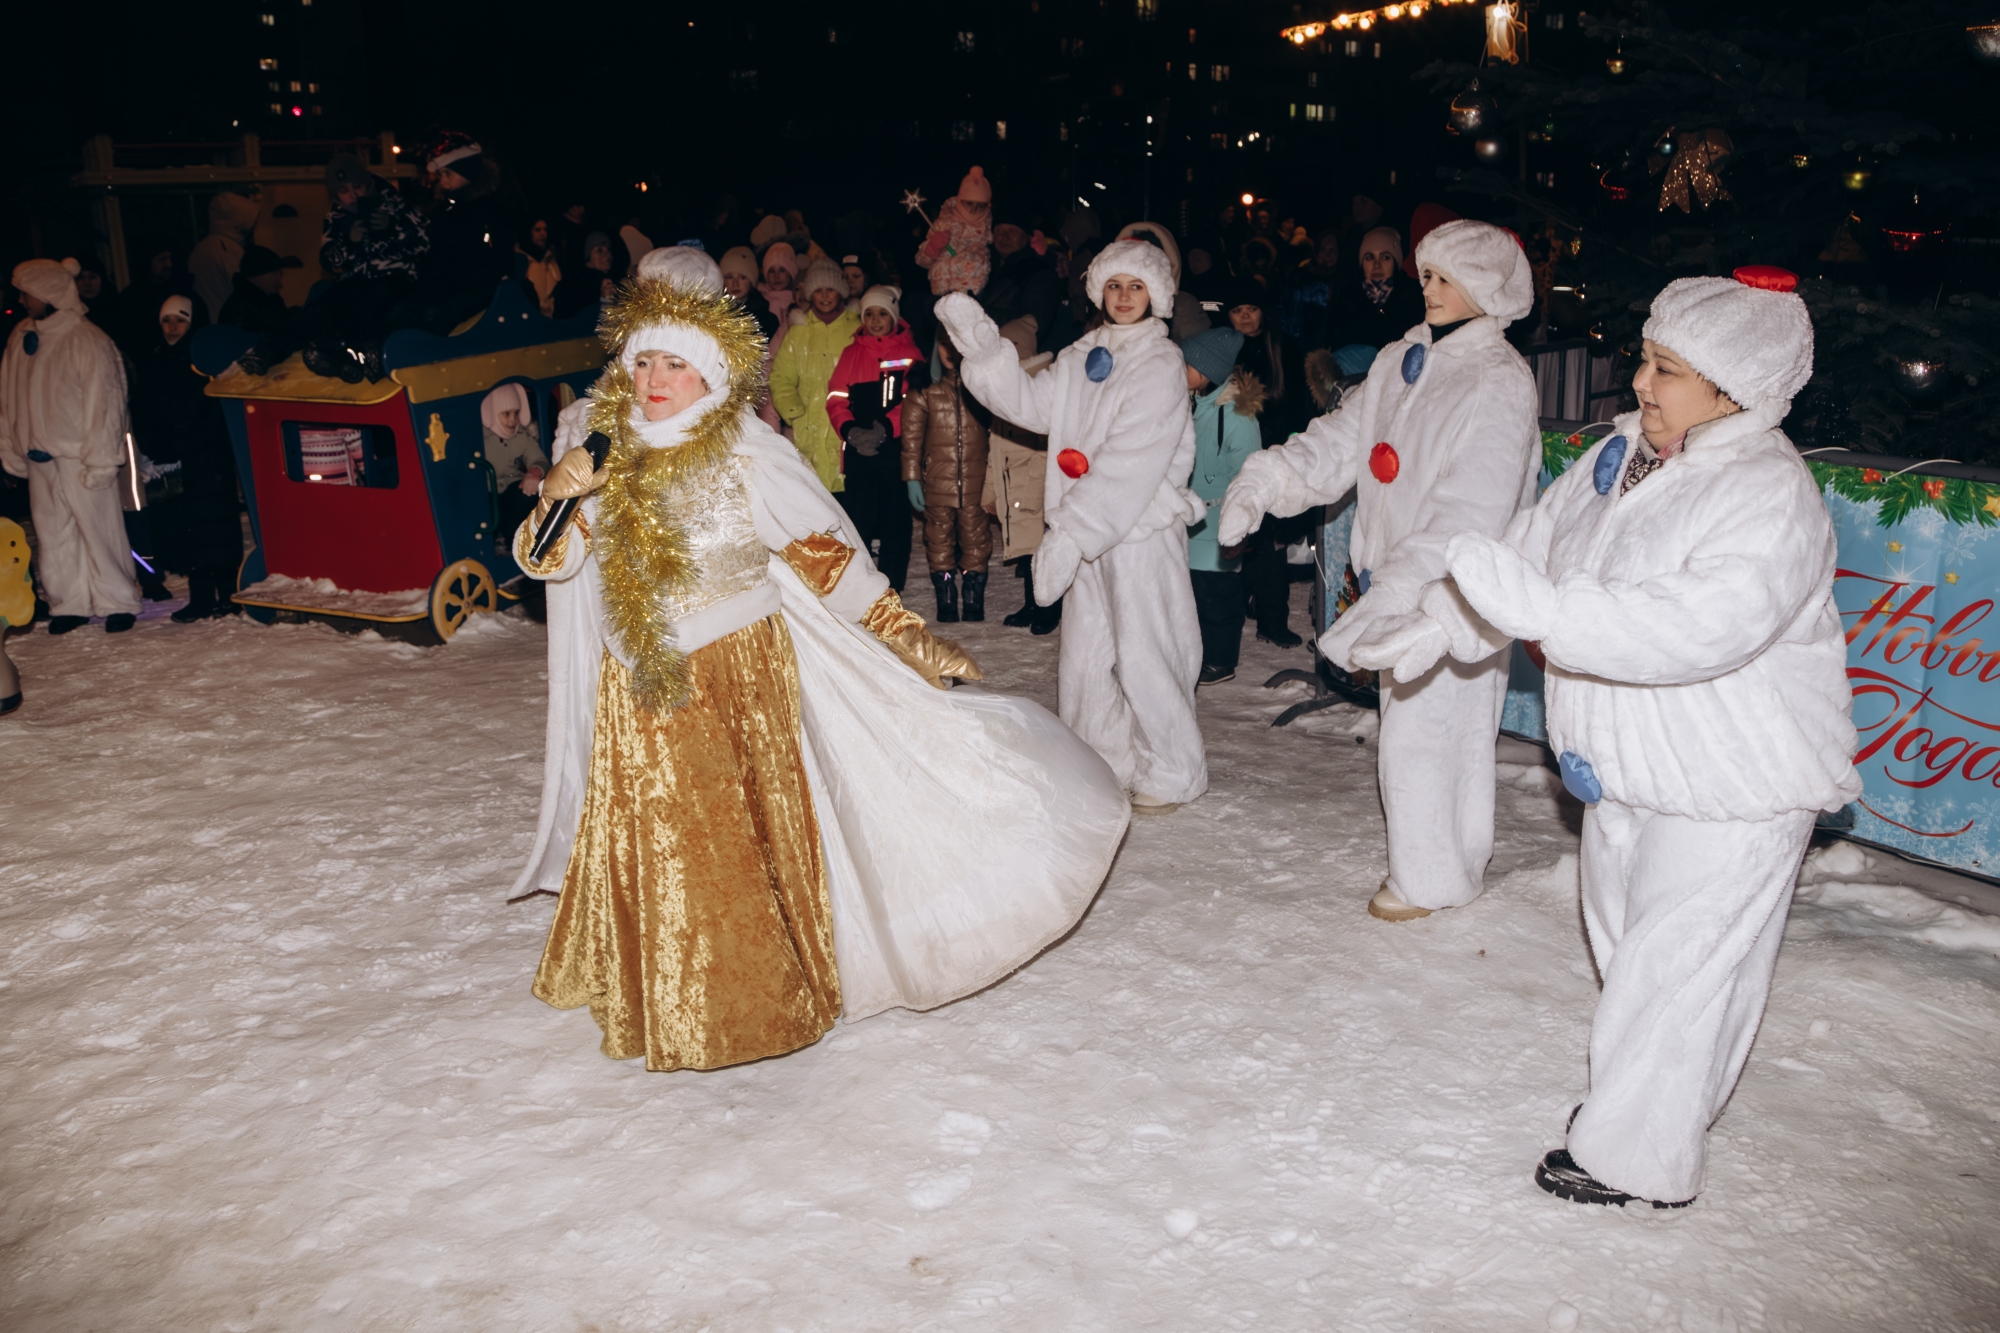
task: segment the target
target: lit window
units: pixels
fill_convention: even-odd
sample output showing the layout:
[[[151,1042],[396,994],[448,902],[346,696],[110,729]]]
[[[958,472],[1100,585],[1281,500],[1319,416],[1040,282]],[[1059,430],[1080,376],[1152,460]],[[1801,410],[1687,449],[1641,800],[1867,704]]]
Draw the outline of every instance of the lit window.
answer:
[[[1360,44],[1358,40],[1354,39],[1349,39],[1344,42],[1344,53],[1348,58],[1358,57],[1360,51]]]
[[[827,41],[829,45],[837,44],[838,38],[836,29],[830,28],[827,31]]]
[[[1227,81],[1229,77],[1230,67],[1226,65],[1211,65],[1210,70],[1211,81],[1220,82]]]
[[[275,15],[270,13],[263,13],[258,16],[261,25],[267,27],[275,27]]]
[[[284,108],[281,103],[271,103],[269,108],[272,115],[283,115]]]
[[[1212,148],[1225,149],[1229,147],[1229,135],[1225,132],[1212,132],[1210,136],[1210,144]]]
[[[958,141],[971,141],[975,136],[975,123],[969,120],[954,120],[951,126],[951,138]]]
[[[1297,118],[1299,114],[1299,108],[1298,104],[1289,104],[1289,116],[1292,118]]]
[[[1188,40],[1190,45],[1195,44],[1197,39],[1197,30],[1191,27],[1188,31]]]
[[[1319,121],[1323,119],[1323,107],[1318,104],[1307,104],[1305,119],[1309,121]]]
[[[960,31],[955,34],[954,49],[963,53],[970,53],[975,49],[976,33],[968,31]]]
[[[292,92],[297,92],[301,91],[301,81],[297,80],[291,80],[288,88]]]
[[[1378,59],[1382,58],[1383,48],[1381,42],[1375,42],[1373,45],[1373,58]]]
[[[1198,79],[1198,66],[1192,63],[1187,66],[1187,71],[1189,80],[1194,81]]]
[[[999,141],[1005,141],[1007,138],[1007,122],[1004,120],[995,121],[995,138]]]
[[[307,84],[306,91],[313,94],[317,94],[320,90],[320,86],[316,82]]]
[[[281,84],[277,81],[273,80],[268,82],[268,91],[275,93],[281,91]]]
[[[1561,31],[1565,26],[1565,15],[1561,13],[1550,13],[1545,16],[1546,27]]]
[[[1135,0],[1135,8],[1137,17],[1141,20],[1151,20],[1157,17],[1157,0]]]
[[[263,71],[276,71],[278,68],[278,61],[274,58],[265,57],[258,60],[258,68]]]
[[[309,107],[309,115],[316,117],[322,115],[322,107],[316,104]]]
[[[1319,86],[1318,71],[1310,71],[1307,75],[1306,83],[1309,88],[1315,88]]]
[[[1061,122],[1058,127],[1058,137],[1060,142],[1067,142],[1069,137],[1069,128],[1066,122]]]

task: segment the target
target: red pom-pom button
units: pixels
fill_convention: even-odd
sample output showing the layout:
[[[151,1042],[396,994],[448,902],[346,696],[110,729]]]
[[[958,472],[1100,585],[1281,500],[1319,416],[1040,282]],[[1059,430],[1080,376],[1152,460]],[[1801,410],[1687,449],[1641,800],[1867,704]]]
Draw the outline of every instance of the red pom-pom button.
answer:
[[[1089,460],[1081,451],[1067,448],[1060,451],[1058,455],[1058,465],[1063,474],[1073,479],[1083,477],[1089,470]]]
[[[1732,275],[1739,283],[1758,289],[1789,293],[1795,291],[1799,280],[1796,274],[1781,267],[1770,265],[1746,265],[1734,269]]]
[[[1373,447],[1369,460],[1369,470],[1377,481],[1383,484],[1390,484],[1399,476],[1400,460],[1396,451],[1388,442],[1380,442]]]

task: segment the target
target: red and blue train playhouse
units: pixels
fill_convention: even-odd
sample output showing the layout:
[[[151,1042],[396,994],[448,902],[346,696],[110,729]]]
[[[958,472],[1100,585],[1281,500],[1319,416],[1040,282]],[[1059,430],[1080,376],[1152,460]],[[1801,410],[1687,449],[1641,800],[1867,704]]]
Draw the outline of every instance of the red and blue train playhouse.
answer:
[[[512,282],[501,284],[487,310],[444,337],[413,329],[393,333],[382,347],[386,379],[352,384],[312,373],[296,354],[263,375],[250,375],[234,364],[256,339],[227,325],[198,331],[192,353],[228,420],[253,538],[238,575],[234,599],[259,621],[317,620],[350,630],[370,629],[417,642],[445,642],[473,613],[497,611],[515,595],[509,585],[521,576],[501,527],[498,480],[487,450],[481,407],[494,392],[527,409],[520,430],[532,430],[545,457],[552,443],[556,415],[594,382],[604,358],[595,330],[596,307],[565,321],[547,319]]]

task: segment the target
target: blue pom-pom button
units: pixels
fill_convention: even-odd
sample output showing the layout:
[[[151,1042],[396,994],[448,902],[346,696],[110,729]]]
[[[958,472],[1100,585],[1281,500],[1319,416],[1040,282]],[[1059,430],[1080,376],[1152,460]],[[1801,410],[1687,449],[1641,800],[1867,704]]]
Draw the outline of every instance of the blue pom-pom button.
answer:
[[[1416,344],[1407,349],[1402,361],[1401,374],[1406,384],[1414,384],[1420,376],[1426,361],[1426,349],[1422,344]]]
[[[31,357],[38,352],[39,340],[38,332],[34,330],[25,332],[22,344],[23,351]]]
[[[1085,367],[1086,376],[1091,382],[1100,383],[1108,378],[1113,368],[1113,357],[1108,349],[1100,346],[1092,349],[1086,356]]]
[[[1368,592],[1372,581],[1372,571],[1368,569],[1361,569],[1357,575],[1357,585],[1360,593],[1365,596]]]
[[[1571,795],[1585,804],[1599,803],[1603,795],[1602,786],[1589,762],[1573,752],[1565,751],[1559,757],[1559,770],[1564,785]]]
[[[1628,442],[1622,434],[1611,437],[1599,454],[1593,470],[1593,483],[1598,494],[1605,495],[1609,493],[1619,477],[1628,449]]]

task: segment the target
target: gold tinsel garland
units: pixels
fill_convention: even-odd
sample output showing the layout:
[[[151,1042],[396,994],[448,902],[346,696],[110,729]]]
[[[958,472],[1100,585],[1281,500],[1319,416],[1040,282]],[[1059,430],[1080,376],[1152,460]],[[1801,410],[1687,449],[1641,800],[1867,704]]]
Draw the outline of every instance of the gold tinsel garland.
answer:
[[[764,339],[754,320],[726,297],[710,297],[658,281],[629,281],[600,318],[599,335],[609,353],[606,368],[590,392],[589,428],[611,439],[607,481],[600,494],[595,540],[608,622],[633,663],[630,686],[635,699],[648,710],[668,711],[686,702],[691,684],[684,656],[675,647],[662,599],[691,589],[700,573],[689,555],[685,531],[669,519],[664,497],[679,482],[725,462],[741,434],[743,413],[753,408],[764,390]],[[661,449],[648,445],[633,426],[636,388],[620,357],[629,338],[647,326],[666,323],[690,325],[715,339],[729,375],[729,394],[703,414],[678,445]]]

